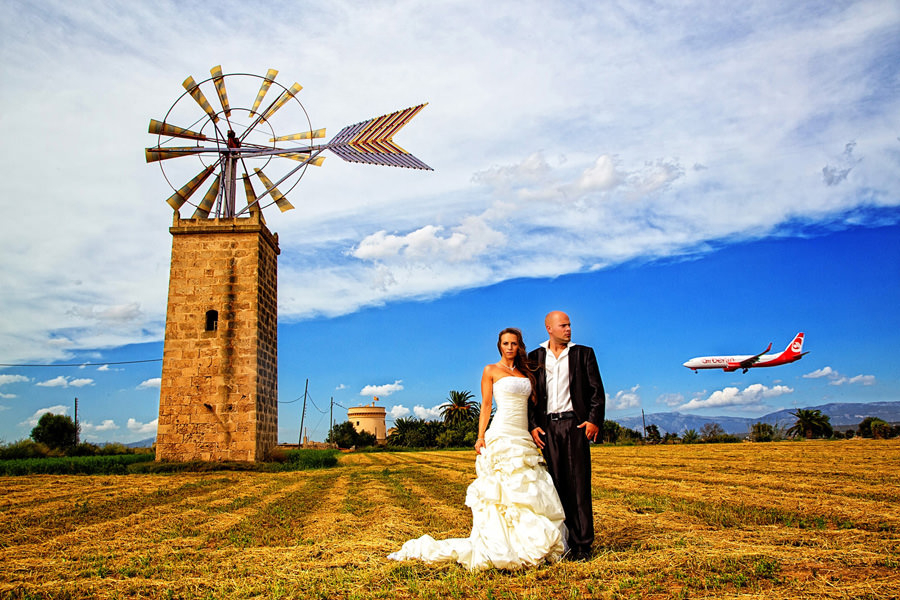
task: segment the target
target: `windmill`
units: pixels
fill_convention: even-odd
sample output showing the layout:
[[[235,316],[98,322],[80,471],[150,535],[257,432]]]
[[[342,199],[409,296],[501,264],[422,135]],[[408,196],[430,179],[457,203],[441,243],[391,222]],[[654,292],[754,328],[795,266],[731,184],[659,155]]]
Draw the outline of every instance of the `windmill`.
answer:
[[[294,208],[288,198],[310,166],[322,166],[326,150],[345,161],[426,170],[431,168],[396,144],[392,137],[426,105],[418,105],[345,127],[325,143],[325,128],[315,129],[298,97],[302,87],[298,82],[286,87],[276,81],[277,71],[270,68],[264,76],[245,73],[224,74],[219,65],[210,70],[211,77],[198,82],[191,76],[183,81],[184,91],[160,120],[150,120],[149,132],[157,137],[155,145],[145,149],[146,162],[157,163],[174,193],[166,200],[173,210],[172,252],[161,383],[156,451],[159,460],[262,461],[278,443],[277,258],[280,252],[278,238],[266,226],[261,211],[273,204],[283,212]],[[181,219],[179,210],[187,203],[195,208],[191,219]],[[254,99],[248,107],[231,106],[235,98]],[[381,427],[375,431],[384,439],[384,409],[379,406]],[[242,190],[246,202],[237,205]]]
[[[325,138],[326,128],[313,129],[308,113],[297,97],[302,88],[298,82],[286,87],[276,81],[277,70],[269,69],[265,76],[246,73],[223,73],[220,65],[210,69],[211,77],[197,83],[191,75],[183,81],[184,92],[171,106],[162,121],[151,119],[148,132],[157,136],[157,144],[145,150],[146,162],[157,162],[174,193],[166,201],[177,212],[186,202],[196,208],[191,218],[231,218],[275,204],[283,212],[294,208],[287,197],[311,165],[322,166],[325,150],[349,162],[427,170],[433,169],[392,141],[394,135],[427,105],[422,104],[346,126],[328,142],[319,145],[312,142]],[[199,159],[200,171],[179,169],[177,176],[165,167],[173,159],[188,157]],[[229,91],[239,90],[242,96],[255,97],[250,108],[231,106]],[[287,122],[295,127],[298,119],[302,122],[300,131],[280,135],[276,130]],[[235,198],[242,186],[247,204],[238,210]],[[210,178],[211,183],[198,203],[190,201]],[[217,96],[221,109],[216,111],[207,96]]]

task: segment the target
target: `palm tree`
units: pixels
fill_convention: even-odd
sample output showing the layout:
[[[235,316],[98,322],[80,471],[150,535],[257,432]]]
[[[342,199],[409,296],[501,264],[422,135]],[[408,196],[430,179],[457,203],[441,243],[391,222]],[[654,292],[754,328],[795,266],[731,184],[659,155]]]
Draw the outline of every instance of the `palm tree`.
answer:
[[[682,435],[682,443],[687,444],[691,444],[699,442],[701,438],[699,433],[694,429],[687,429]]]
[[[798,419],[793,426],[787,430],[787,434],[795,437],[801,434],[808,439],[819,437],[831,437],[833,430],[830,424],[830,418],[817,409],[797,409],[796,412],[790,413]]]
[[[470,391],[458,391],[454,390],[449,393],[448,401],[442,406],[441,413],[445,424],[449,427],[473,421],[479,416],[479,406],[477,402],[473,400],[474,396]]]

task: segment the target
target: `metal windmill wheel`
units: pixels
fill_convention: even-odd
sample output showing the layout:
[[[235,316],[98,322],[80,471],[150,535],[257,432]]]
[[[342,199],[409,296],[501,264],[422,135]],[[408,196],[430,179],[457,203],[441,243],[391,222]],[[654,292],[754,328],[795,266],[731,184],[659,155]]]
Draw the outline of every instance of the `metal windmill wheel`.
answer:
[[[146,162],[158,162],[165,178],[174,192],[166,201],[177,212],[186,202],[196,208],[191,218],[230,218],[275,204],[283,212],[294,207],[285,196],[294,189],[310,165],[321,166],[324,160],[323,151],[329,150],[345,161],[431,170],[429,166],[393,143],[393,136],[423,108],[423,104],[364,121],[344,128],[328,143],[316,145],[311,142],[325,137],[325,128],[313,129],[307,112],[296,96],[303,87],[297,82],[287,88],[275,81],[278,72],[272,68],[263,76],[245,73],[223,74],[220,65],[210,69],[211,77],[198,83],[190,76],[182,83],[186,91],[173,103],[162,121],[151,119],[148,133],[157,135],[157,144],[145,151]],[[255,98],[250,108],[231,106],[229,94],[233,97]],[[190,200],[209,178],[213,180],[198,204]],[[239,210],[235,207],[238,187],[244,190],[246,205]],[[215,110],[208,99],[214,92],[222,109]],[[172,159],[193,156],[194,161]],[[185,140],[193,141],[195,145],[185,145]]]

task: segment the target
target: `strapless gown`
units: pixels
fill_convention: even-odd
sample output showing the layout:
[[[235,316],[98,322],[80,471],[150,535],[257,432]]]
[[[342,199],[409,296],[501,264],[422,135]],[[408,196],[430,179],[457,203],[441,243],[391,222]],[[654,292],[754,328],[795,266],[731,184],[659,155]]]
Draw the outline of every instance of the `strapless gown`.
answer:
[[[528,378],[506,377],[494,382],[493,395],[497,410],[485,436],[486,445],[475,460],[476,478],[468,488],[465,502],[472,510],[473,526],[469,537],[437,540],[428,535],[405,542],[400,550],[388,555],[390,559],[401,560],[417,559],[432,563],[455,561],[472,570],[488,568],[514,569],[559,560],[565,551],[566,533],[563,508],[543,460],[528,431],[527,409],[531,388]]]

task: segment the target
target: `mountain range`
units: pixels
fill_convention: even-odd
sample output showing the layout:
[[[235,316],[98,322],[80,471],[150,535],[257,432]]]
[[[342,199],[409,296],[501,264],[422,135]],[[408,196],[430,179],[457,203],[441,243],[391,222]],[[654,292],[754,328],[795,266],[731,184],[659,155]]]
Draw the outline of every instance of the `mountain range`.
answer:
[[[693,429],[699,432],[707,423],[717,423],[728,433],[738,435],[748,433],[752,425],[758,422],[768,423],[779,428],[789,428],[797,420],[791,413],[799,409],[794,408],[780,410],[758,417],[750,418],[726,416],[710,417],[674,412],[666,412],[645,414],[642,421],[642,416],[613,418],[619,425],[640,432],[645,422],[647,426],[655,423],[661,434],[672,432],[680,434],[689,429]],[[830,418],[831,425],[836,428],[845,429],[856,426],[867,417],[877,417],[889,423],[900,422],[900,401],[893,402],[847,403],[833,403],[807,408],[813,410],[819,410]]]

